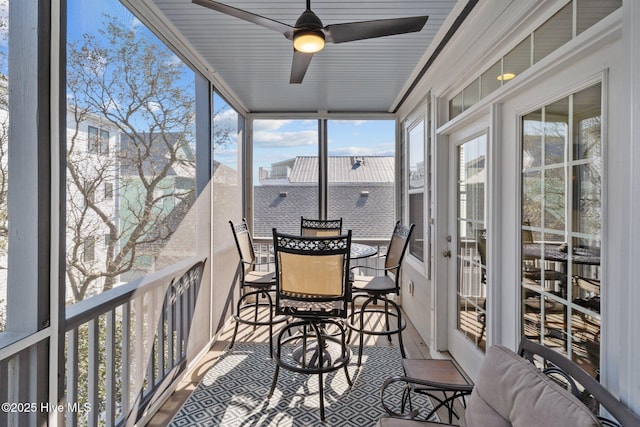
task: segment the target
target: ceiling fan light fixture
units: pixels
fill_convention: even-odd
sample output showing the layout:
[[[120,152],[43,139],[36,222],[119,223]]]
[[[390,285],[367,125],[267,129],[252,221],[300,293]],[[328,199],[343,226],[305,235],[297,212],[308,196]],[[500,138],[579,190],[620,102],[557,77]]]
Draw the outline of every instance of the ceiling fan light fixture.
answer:
[[[325,39],[324,34],[320,31],[321,32],[310,30],[301,30],[297,31],[293,38],[293,43],[294,47],[298,52],[307,53],[314,53],[318,52],[324,48],[325,43]]]

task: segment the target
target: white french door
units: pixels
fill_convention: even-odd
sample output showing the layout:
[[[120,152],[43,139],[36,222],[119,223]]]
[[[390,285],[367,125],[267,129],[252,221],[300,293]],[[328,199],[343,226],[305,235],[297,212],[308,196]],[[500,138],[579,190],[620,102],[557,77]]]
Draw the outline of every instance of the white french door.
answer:
[[[450,160],[449,187],[448,241],[450,241],[450,249],[448,267],[448,349],[464,368],[472,370],[478,366],[481,356],[486,349],[488,331],[486,327],[487,321],[487,232],[486,186],[487,182],[487,134],[486,130],[472,134],[467,131],[449,135],[449,156]]]

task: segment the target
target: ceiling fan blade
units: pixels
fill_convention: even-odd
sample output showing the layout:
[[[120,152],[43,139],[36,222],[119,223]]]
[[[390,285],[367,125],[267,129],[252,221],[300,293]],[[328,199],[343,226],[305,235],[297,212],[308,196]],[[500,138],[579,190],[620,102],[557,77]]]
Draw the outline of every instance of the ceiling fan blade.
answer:
[[[290,84],[298,84],[302,82],[312,58],[313,58],[313,53],[305,53],[299,52],[294,49],[291,71],[290,80]]]
[[[327,41],[334,43],[339,43],[374,38],[420,31],[427,22],[428,16],[417,16],[415,17],[397,18],[367,21],[336,24],[328,25],[323,29]]]
[[[292,39],[294,29],[292,26],[243,10],[236,8],[211,0],[192,0],[192,3],[235,17],[281,33],[288,39]]]

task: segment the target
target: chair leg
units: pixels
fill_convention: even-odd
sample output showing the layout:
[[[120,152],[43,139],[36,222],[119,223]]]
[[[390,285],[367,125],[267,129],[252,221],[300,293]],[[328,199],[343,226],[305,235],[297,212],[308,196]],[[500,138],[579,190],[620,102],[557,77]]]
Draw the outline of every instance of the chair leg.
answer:
[[[385,319],[386,331],[389,332],[390,330],[389,311],[389,303],[387,299],[385,297],[384,303],[385,301]],[[387,338],[390,343],[392,342],[392,338],[390,333],[389,335],[388,333]]]
[[[259,305],[259,300],[261,296],[261,294],[256,294],[255,296],[254,315],[254,323],[257,323],[258,319]],[[254,324],[253,327],[254,332],[258,326]]]
[[[323,379],[322,370],[324,366],[324,354],[323,350],[325,346],[324,341],[319,329],[314,322],[311,326],[313,327],[314,333],[316,337],[316,344],[318,347],[317,353],[318,361],[318,381],[319,389],[320,409],[320,413],[321,421],[325,422],[324,401],[324,386]]]
[[[402,317],[400,309],[396,304],[396,306],[398,323],[398,340],[402,358],[406,358],[406,355],[403,343],[402,334]]]
[[[322,373],[319,373],[319,389],[320,409],[320,417],[323,422],[325,421],[324,400],[323,380],[323,376]]]
[[[268,291],[264,292],[264,297],[266,297],[269,303],[268,305],[269,309],[269,326],[268,324],[269,330],[269,352],[270,358],[273,358],[273,319],[274,315],[273,308],[273,302],[270,294],[269,294]]]
[[[412,408],[411,394],[411,389],[409,386],[405,386],[402,393],[401,400],[400,412],[404,414],[407,403],[409,404],[409,409],[411,412]]]
[[[232,349],[234,345],[239,326],[239,322],[236,318],[235,321],[234,330],[233,334],[230,345],[229,344],[229,349]]]
[[[342,349],[341,349],[343,357],[346,357],[348,353],[348,341],[346,340],[346,336],[347,332],[342,325],[338,325],[343,338],[342,343]],[[344,364],[344,370],[347,381],[350,387],[354,386],[348,372],[348,364]],[[346,328],[349,329],[350,332],[350,328]]]
[[[361,307],[360,316],[359,329],[358,334],[359,332],[359,348],[358,361],[357,365],[361,367],[361,362],[363,349],[364,345],[364,317],[366,310],[367,306],[372,302],[372,298],[367,298]]]
[[[269,399],[272,397],[276,387],[279,373],[280,366],[278,365],[276,365],[274,376],[270,390],[267,398]]]

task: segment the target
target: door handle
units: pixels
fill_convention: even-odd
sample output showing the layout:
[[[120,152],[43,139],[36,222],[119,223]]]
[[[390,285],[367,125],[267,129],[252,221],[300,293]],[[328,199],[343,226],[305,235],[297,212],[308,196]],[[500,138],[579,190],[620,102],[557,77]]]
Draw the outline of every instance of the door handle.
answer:
[[[446,258],[451,258],[452,254],[450,250],[445,250],[447,251],[444,251],[442,255]]]

